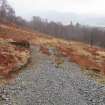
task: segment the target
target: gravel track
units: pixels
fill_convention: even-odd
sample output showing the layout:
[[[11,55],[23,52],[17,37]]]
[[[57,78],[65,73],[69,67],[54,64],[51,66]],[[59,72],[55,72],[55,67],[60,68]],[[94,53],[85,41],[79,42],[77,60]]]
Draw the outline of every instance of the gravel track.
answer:
[[[105,86],[97,84],[94,80],[90,80],[87,76],[82,73],[80,67],[77,65],[73,63],[68,62],[66,58],[65,61],[63,65],[63,67],[57,68],[55,66],[52,62],[51,58],[46,55],[39,53],[38,48],[34,46],[32,46],[32,61],[33,65],[26,68],[16,77],[15,82],[11,82],[11,83],[5,86],[1,86],[0,91],[0,105],[105,105]]]

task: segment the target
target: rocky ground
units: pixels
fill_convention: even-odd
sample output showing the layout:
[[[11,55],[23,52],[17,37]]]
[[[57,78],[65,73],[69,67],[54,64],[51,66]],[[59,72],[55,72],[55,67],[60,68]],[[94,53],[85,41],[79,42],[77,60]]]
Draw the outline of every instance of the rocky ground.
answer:
[[[81,71],[80,67],[76,64],[72,63],[69,62],[68,59],[62,57],[62,59],[65,61],[60,65],[58,66],[53,62],[54,56],[50,56],[42,54],[39,50],[38,46],[32,46],[32,61],[31,65],[30,65],[20,72],[18,76],[16,74],[14,79],[10,80],[9,84],[5,85],[0,87],[0,105],[105,105],[105,86],[100,84],[98,84],[93,80],[92,80],[85,75]]]

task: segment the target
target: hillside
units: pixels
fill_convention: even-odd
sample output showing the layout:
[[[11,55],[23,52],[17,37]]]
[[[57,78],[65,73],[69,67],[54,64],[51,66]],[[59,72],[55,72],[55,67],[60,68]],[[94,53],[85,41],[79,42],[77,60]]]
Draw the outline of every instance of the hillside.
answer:
[[[0,26],[0,38],[2,38],[8,40],[13,40],[19,42],[23,41],[23,40],[27,41],[32,45],[36,45],[40,46],[42,52],[48,54],[49,56],[51,52],[50,51],[53,47],[63,56],[67,57],[70,61],[74,62],[80,65],[81,67],[86,69],[95,71],[99,73],[105,74],[105,49],[100,48],[83,43],[80,42],[68,41],[62,39],[58,39],[41,33],[35,32],[31,32],[31,30],[27,29],[23,29],[18,27],[14,25],[8,26],[10,25],[6,25],[2,24]],[[58,60],[57,62],[59,62]],[[56,57],[56,54],[55,55]]]
[[[0,80],[0,105],[6,105],[4,104],[13,105],[96,105],[105,104],[104,100],[105,98],[105,86],[99,83],[105,83],[105,49],[95,47],[84,43],[71,41],[67,41],[62,39],[55,38],[44,34],[36,32],[32,32],[32,31],[26,28],[22,28],[17,26],[13,24],[9,25],[5,24],[0,24]],[[2,66],[6,68],[2,69]],[[22,66],[26,66],[23,69]],[[19,65],[19,67],[16,66]]]

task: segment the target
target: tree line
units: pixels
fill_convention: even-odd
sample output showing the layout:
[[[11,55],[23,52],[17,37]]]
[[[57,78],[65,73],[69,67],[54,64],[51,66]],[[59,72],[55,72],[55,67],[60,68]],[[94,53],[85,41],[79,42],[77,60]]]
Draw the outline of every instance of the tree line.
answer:
[[[12,22],[18,24],[16,25],[21,25],[25,26],[26,24],[25,25],[26,21],[27,20],[25,20],[21,17],[20,16],[16,16],[15,11],[9,4],[7,0],[0,0],[0,22],[6,22],[4,21],[8,22]]]
[[[51,35],[57,37],[63,38],[69,40],[73,40],[80,41],[91,44],[91,45],[95,45],[103,47],[105,47],[105,31],[95,27],[84,26],[78,23],[74,24],[73,25],[72,21],[67,25],[63,25],[62,23],[58,22],[50,21],[50,23],[47,19],[43,19],[39,17],[35,16],[33,16],[31,21],[27,21],[21,17],[20,16],[16,16],[15,13],[14,9],[8,4],[7,0],[0,0],[0,21],[7,21],[12,22],[18,25],[30,28],[36,31],[37,31]]]
[[[61,24],[63,23],[58,22],[58,23],[53,21],[49,22],[48,21],[47,19],[42,19],[39,17],[33,16],[32,20],[29,22],[29,26],[34,30],[44,33],[57,37],[63,38],[67,40],[71,40],[80,41],[91,44],[91,45],[95,45],[103,47],[105,47],[105,30],[102,30],[96,27],[94,27],[84,26],[78,23],[78,22],[75,24],[73,24],[71,20],[70,24],[66,25]]]

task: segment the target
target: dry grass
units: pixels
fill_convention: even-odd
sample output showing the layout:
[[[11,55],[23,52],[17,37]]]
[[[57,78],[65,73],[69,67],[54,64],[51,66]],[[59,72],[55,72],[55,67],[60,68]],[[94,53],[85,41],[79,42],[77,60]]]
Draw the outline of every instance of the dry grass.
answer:
[[[84,69],[83,72],[85,74],[90,78],[95,80],[97,83],[101,84],[105,84],[105,75],[99,73],[95,71],[89,70]]]
[[[50,37],[46,35],[41,33],[35,32],[34,33],[28,30],[28,31],[24,29],[23,31],[23,29],[10,26],[0,25],[0,30],[3,30],[3,32],[0,31],[0,37],[5,38],[3,39],[8,39],[10,38],[14,40],[19,41],[22,39],[22,40],[26,40],[30,42],[31,44],[35,44],[40,46],[41,49],[40,50],[44,53],[48,55],[51,55],[50,51],[49,53],[49,48],[52,46],[56,48],[60,53],[61,54],[69,59],[71,59],[69,60],[78,64],[83,68],[90,70],[96,71],[101,74],[105,74],[105,49],[93,47],[91,47],[87,44],[81,43],[82,42],[66,41],[61,39],[53,38],[55,37]],[[55,61],[56,63],[56,60]],[[58,60],[57,61],[58,63]]]
[[[30,53],[27,49],[23,48],[18,48],[17,46],[13,45],[10,44],[7,40],[1,39],[0,40],[0,75],[5,77],[5,76],[9,75],[9,73],[20,68],[22,66],[27,63],[27,61],[30,55]]]

